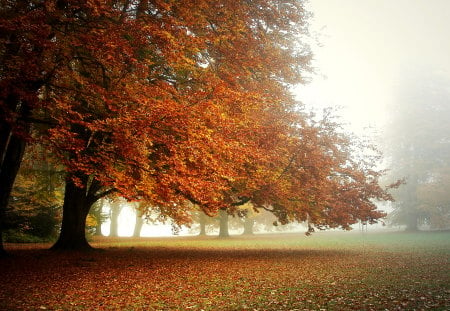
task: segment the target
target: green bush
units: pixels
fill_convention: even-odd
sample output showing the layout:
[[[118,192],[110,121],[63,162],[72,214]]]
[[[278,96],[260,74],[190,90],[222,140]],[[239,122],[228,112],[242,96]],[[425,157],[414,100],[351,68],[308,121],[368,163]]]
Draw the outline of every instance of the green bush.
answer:
[[[47,238],[43,238],[39,237],[13,229],[11,229],[4,232],[4,242],[13,243],[39,243],[48,242],[52,239]]]
[[[29,229],[25,232],[34,236],[45,239],[48,239],[56,236],[57,232],[57,227],[58,223],[55,217],[56,216],[47,211],[41,212],[29,218]]]

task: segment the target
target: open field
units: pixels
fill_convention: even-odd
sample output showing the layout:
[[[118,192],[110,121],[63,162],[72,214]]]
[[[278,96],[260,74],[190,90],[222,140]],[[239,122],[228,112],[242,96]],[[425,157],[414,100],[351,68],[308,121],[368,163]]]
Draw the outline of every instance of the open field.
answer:
[[[92,241],[92,245],[103,250],[85,253],[59,253],[46,250],[50,245],[26,245],[8,244],[7,248],[13,256],[0,261],[0,310],[249,310],[450,310],[450,232],[413,234],[399,233],[328,233],[324,232],[308,237],[301,235],[258,235],[250,238],[234,237],[221,240],[214,237],[188,237],[135,239],[125,238],[113,239],[103,238]]]

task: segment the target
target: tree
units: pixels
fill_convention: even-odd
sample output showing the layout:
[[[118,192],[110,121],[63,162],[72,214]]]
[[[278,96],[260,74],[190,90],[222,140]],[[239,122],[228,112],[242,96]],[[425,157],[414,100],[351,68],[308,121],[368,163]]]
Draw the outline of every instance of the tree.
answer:
[[[103,198],[94,203],[90,211],[91,214],[95,220],[95,231],[94,235],[99,236],[103,236],[102,229],[102,225],[106,220],[109,216],[107,214],[103,212],[106,201],[107,203],[107,198]]]
[[[188,227],[191,233],[196,233],[200,236],[206,236],[211,230],[219,227],[219,221],[218,216],[209,216],[202,211],[198,206],[193,206],[191,213],[192,224]],[[194,226],[191,225],[194,224]]]
[[[273,224],[276,219],[273,214],[261,209],[258,210],[252,203],[247,203],[239,207],[238,216],[241,221],[241,225],[244,229],[242,235],[253,235],[255,230],[262,225],[264,229],[273,229]]]
[[[219,212],[219,237],[224,238],[229,237],[229,225],[228,227],[229,221],[229,216],[226,210],[225,209],[221,209]]]
[[[23,157],[26,143],[29,138],[33,110],[42,108],[42,103],[39,99],[39,89],[47,82],[54,66],[49,64],[53,59],[48,57],[48,51],[53,46],[51,32],[48,27],[40,27],[47,18],[42,10],[36,11],[36,3],[27,1],[0,1],[0,69],[1,73],[0,82],[0,196],[0,252],[4,254],[2,234],[4,225],[4,219],[13,185]]]
[[[243,235],[253,235],[254,233],[253,229],[255,222],[255,220],[253,218],[249,217],[245,217],[244,220],[244,228]]]
[[[378,173],[361,166],[351,158],[345,148],[348,141],[335,133],[336,127],[326,121],[317,125],[307,115],[296,113],[297,105],[289,91],[289,85],[303,82],[303,73],[308,70],[311,53],[301,39],[307,32],[307,15],[301,2],[292,0],[215,2],[209,0],[176,2],[130,1],[97,2],[77,0],[36,3],[29,1],[22,6],[12,0],[7,7],[11,12],[19,6],[23,13],[2,20],[2,27],[28,38],[42,52],[29,55],[31,63],[24,56],[9,66],[2,83],[13,89],[15,79],[22,83],[29,73],[15,70],[26,64],[31,66],[40,83],[24,89],[34,102],[30,109],[33,119],[48,123],[51,128],[40,137],[67,168],[61,234],[53,249],[86,249],[90,247],[85,238],[86,217],[92,205],[101,198],[113,192],[129,200],[144,200],[164,217],[172,218],[177,225],[189,222],[193,202],[209,215],[223,212],[233,214],[238,206],[251,200],[255,206],[272,211],[282,222],[309,219],[319,227],[334,226],[348,228],[349,224],[363,217],[373,221],[382,216],[369,201],[372,197],[388,198],[377,183]],[[34,28],[45,29],[45,35],[29,30]],[[4,51],[11,40],[3,39]],[[14,106],[3,104],[12,114]]]
[[[144,223],[143,213],[144,212],[139,209],[139,205],[136,205],[134,210],[136,215],[135,220],[135,226],[133,232],[133,237],[140,237],[141,235],[142,228]]]
[[[446,117],[450,112],[449,92],[447,87],[448,80],[435,71],[415,69],[409,72],[403,86],[399,90],[396,107],[392,109],[392,117],[384,135],[386,153],[391,164],[391,175],[405,177],[406,184],[396,191],[394,209],[390,216],[390,221],[394,224],[405,225],[407,230],[418,230],[420,224],[426,224],[434,228],[442,228],[448,226],[449,212],[448,207],[450,201],[443,194],[448,186],[447,172],[450,153],[450,144],[447,134],[450,130]]]
[[[118,224],[119,224],[118,220],[121,212],[123,208],[123,200],[120,198],[115,198],[109,203],[110,209],[110,231],[109,236],[112,237],[118,237]]]
[[[57,165],[49,151],[44,149],[42,145],[32,144],[27,146],[24,158],[24,162],[19,171],[11,196],[11,200],[6,215],[6,219],[16,218],[16,224],[11,228],[17,230],[21,233],[27,234],[44,239],[52,239],[56,237],[59,223],[63,196],[62,190],[63,186],[64,173],[63,168]]]
[[[200,229],[199,236],[205,236],[207,235],[206,230],[206,220],[207,214],[206,216],[202,211],[198,212],[199,216],[199,223]]]
[[[421,203],[418,207],[421,213],[420,214],[423,224],[432,229],[448,229],[450,226],[450,196],[448,190],[450,183],[450,170],[448,166],[446,166],[429,173],[430,179],[425,183],[420,185],[417,189],[417,200]]]
[[[252,6],[242,1],[230,7],[217,5],[205,0],[203,5],[188,3],[168,7],[140,0],[135,14],[123,16],[123,12],[133,11],[132,7],[119,10],[102,6],[103,12],[100,16],[87,4],[80,9],[85,10],[82,22],[93,19],[96,29],[70,40],[92,43],[80,49],[80,44],[73,44],[77,51],[69,51],[69,55],[81,55],[60,82],[65,81],[63,89],[53,88],[49,100],[64,100],[70,108],[68,113],[53,112],[58,125],[50,131],[50,142],[64,160],[69,173],[66,185],[66,196],[60,240],[55,244],[55,248],[88,247],[82,235],[83,220],[91,204],[102,195],[115,191],[129,198],[144,196],[162,211],[182,222],[188,220],[186,198],[201,205],[210,214],[224,205],[220,194],[229,186],[228,178],[237,174],[242,155],[252,157],[250,148],[241,144],[243,130],[249,131],[258,126],[256,113],[278,104],[287,97],[287,88],[281,83],[298,81],[302,65],[308,61],[308,55],[295,54],[285,48],[288,44],[286,30],[304,19],[296,2],[283,6],[272,6],[262,0],[261,6]],[[258,28],[252,14],[263,20],[269,18],[272,30]],[[120,26],[114,23],[116,37],[111,38],[109,20],[121,20]],[[253,64],[259,51],[263,57],[261,69]],[[261,44],[272,37],[280,41],[279,45]],[[111,51],[111,40],[123,43]],[[280,10],[290,14],[282,17],[278,15]],[[286,18],[292,19],[293,23],[286,23]],[[76,224],[77,230],[68,224]],[[200,20],[191,20],[196,15]],[[252,84],[258,78],[260,82]]]

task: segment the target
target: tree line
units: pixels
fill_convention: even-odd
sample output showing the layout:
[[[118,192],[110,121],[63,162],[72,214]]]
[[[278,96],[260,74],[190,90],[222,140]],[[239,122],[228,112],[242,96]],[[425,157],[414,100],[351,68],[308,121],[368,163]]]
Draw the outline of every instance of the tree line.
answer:
[[[174,2],[141,0],[82,1],[44,0],[13,1],[1,0],[0,5],[0,155],[0,232],[2,232],[13,186],[27,145],[38,145],[49,152],[55,164],[62,168],[64,188],[60,233],[53,249],[90,249],[85,237],[86,220],[91,207],[101,198],[113,195],[142,203],[142,214],[156,212],[178,224],[190,223],[192,206],[197,205],[206,215],[216,215],[220,211],[233,215],[241,205],[251,202],[255,210],[271,211],[281,224],[293,221],[308,221],[311,230],[340,227],[346,229],[358,221],[373,223],[386,214],[377,210],[374,200],[392,200],[391,195],[378,182],[383,173],[376,169],[376,156],[361,159],[354,150],[361,147],[340,129],[329,112],[320,117],[305,112],[290,92],[291,85],[306,82],[312,56],[305,39],[309,14],[301,1],[290,0],[214,1],[207,0]]]

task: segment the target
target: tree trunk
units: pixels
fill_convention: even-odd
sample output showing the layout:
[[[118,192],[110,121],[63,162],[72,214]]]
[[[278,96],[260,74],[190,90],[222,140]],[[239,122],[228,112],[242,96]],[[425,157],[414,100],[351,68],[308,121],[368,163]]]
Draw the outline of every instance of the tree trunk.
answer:
[[[411,211],[407,216],[406,214],[405,221],[404,219],[406,226],[405,230],[407,231],[414,232],[419,230],[418,227],[418,219],[417,214],[415,211]]]
[[[207,217],[204,212],[200,211],[199,214],[199,219],[200,231],[199,236],[206,236],[206,217]]]
[[[141,232],[144,221],[142,213],[137,207],[135,210],[136,216],[136,220],[133,235],[133,237],[139,237],[141,236]]]
[[[243,235],[252,235],[254,234],[253,229],[253,225],[254,227],[255,220],[251,218],[245,217],[244,222],[244,230]]]
[[[118,220],[120,213],[122,209],[121,201],[120,199],[119,199],[114,200],[110,205],[110,221],[111,219],[110,226],[110,232],[109,236],[112,237],[118,237]]]
[[[102,215],[101,216],[102,210],[102,209],[103,208],[99,207],[95,214],[96,221],[95,236],[103,236],[102,229],[102,223],[101,219]]]
[[[419,178],[416,174],[412,174],[408,179],[408,185],[407,183],[408,190],[406,200],[407,207],[408,211],[405,217],[404,222],[406,226],[405,230],[413,232],[419,230],[418,226],[419,214],[417,206],[419,205],[417,196],[418,186],[418,182]],[[415,170],[411,166],[411,171]]]
[[[27,120],[31,113],[31,105],[29,101],[33,102],[31,94],[38,95],[36,93],[43,84],[40,79],[32,75],[24,76],[20,72],[18,74],[19,78],[10,84],[3,85],[1,101],[2,103],[2,111],[0,119],[0,256],[6,255],[3,243],[3,232],[5,228],[5,217],[12,188],[23,158],[27,138],[30,132],[30,124]],[[23,55],[19,50],[24,47],[19,35],[10,34],[8,42],[2,48],[2,60],[12,56],[18,56],[19,61]],[[35,59],[40,59],[40,56]]]
[[[95,232],[95,236],[103,236],[102,228],[100,227],[102,227],[102,223],[97,223],[96,226]]]
[[[95,203],[88,196],[85,188],[80,188],[72,181],[71,176],[66,176],[66,182],[63,209],[63,215],[61,229],[59,237],[56,243],[52,247],[53,250],[88,250],[92,248],[87,241],[85,235],[86,223],[86,219],[92,204]]]
[[[220,218],[220,226],[219,237],[229,237],[228,220],[228,214],[226,210],[220,210],[220,214],[219,212]]]
[[[5,218],[9,200],[13,185],[21,164],[25,148],[26,143],[25,139],[12,133],[10,127],[5,125],[1,127],[1,131],[7,130],[1,134],[2,146],[0,173],[0,256],[6,255],[6,251],[4,250],[3,239],[3,232],[5,228]]]

